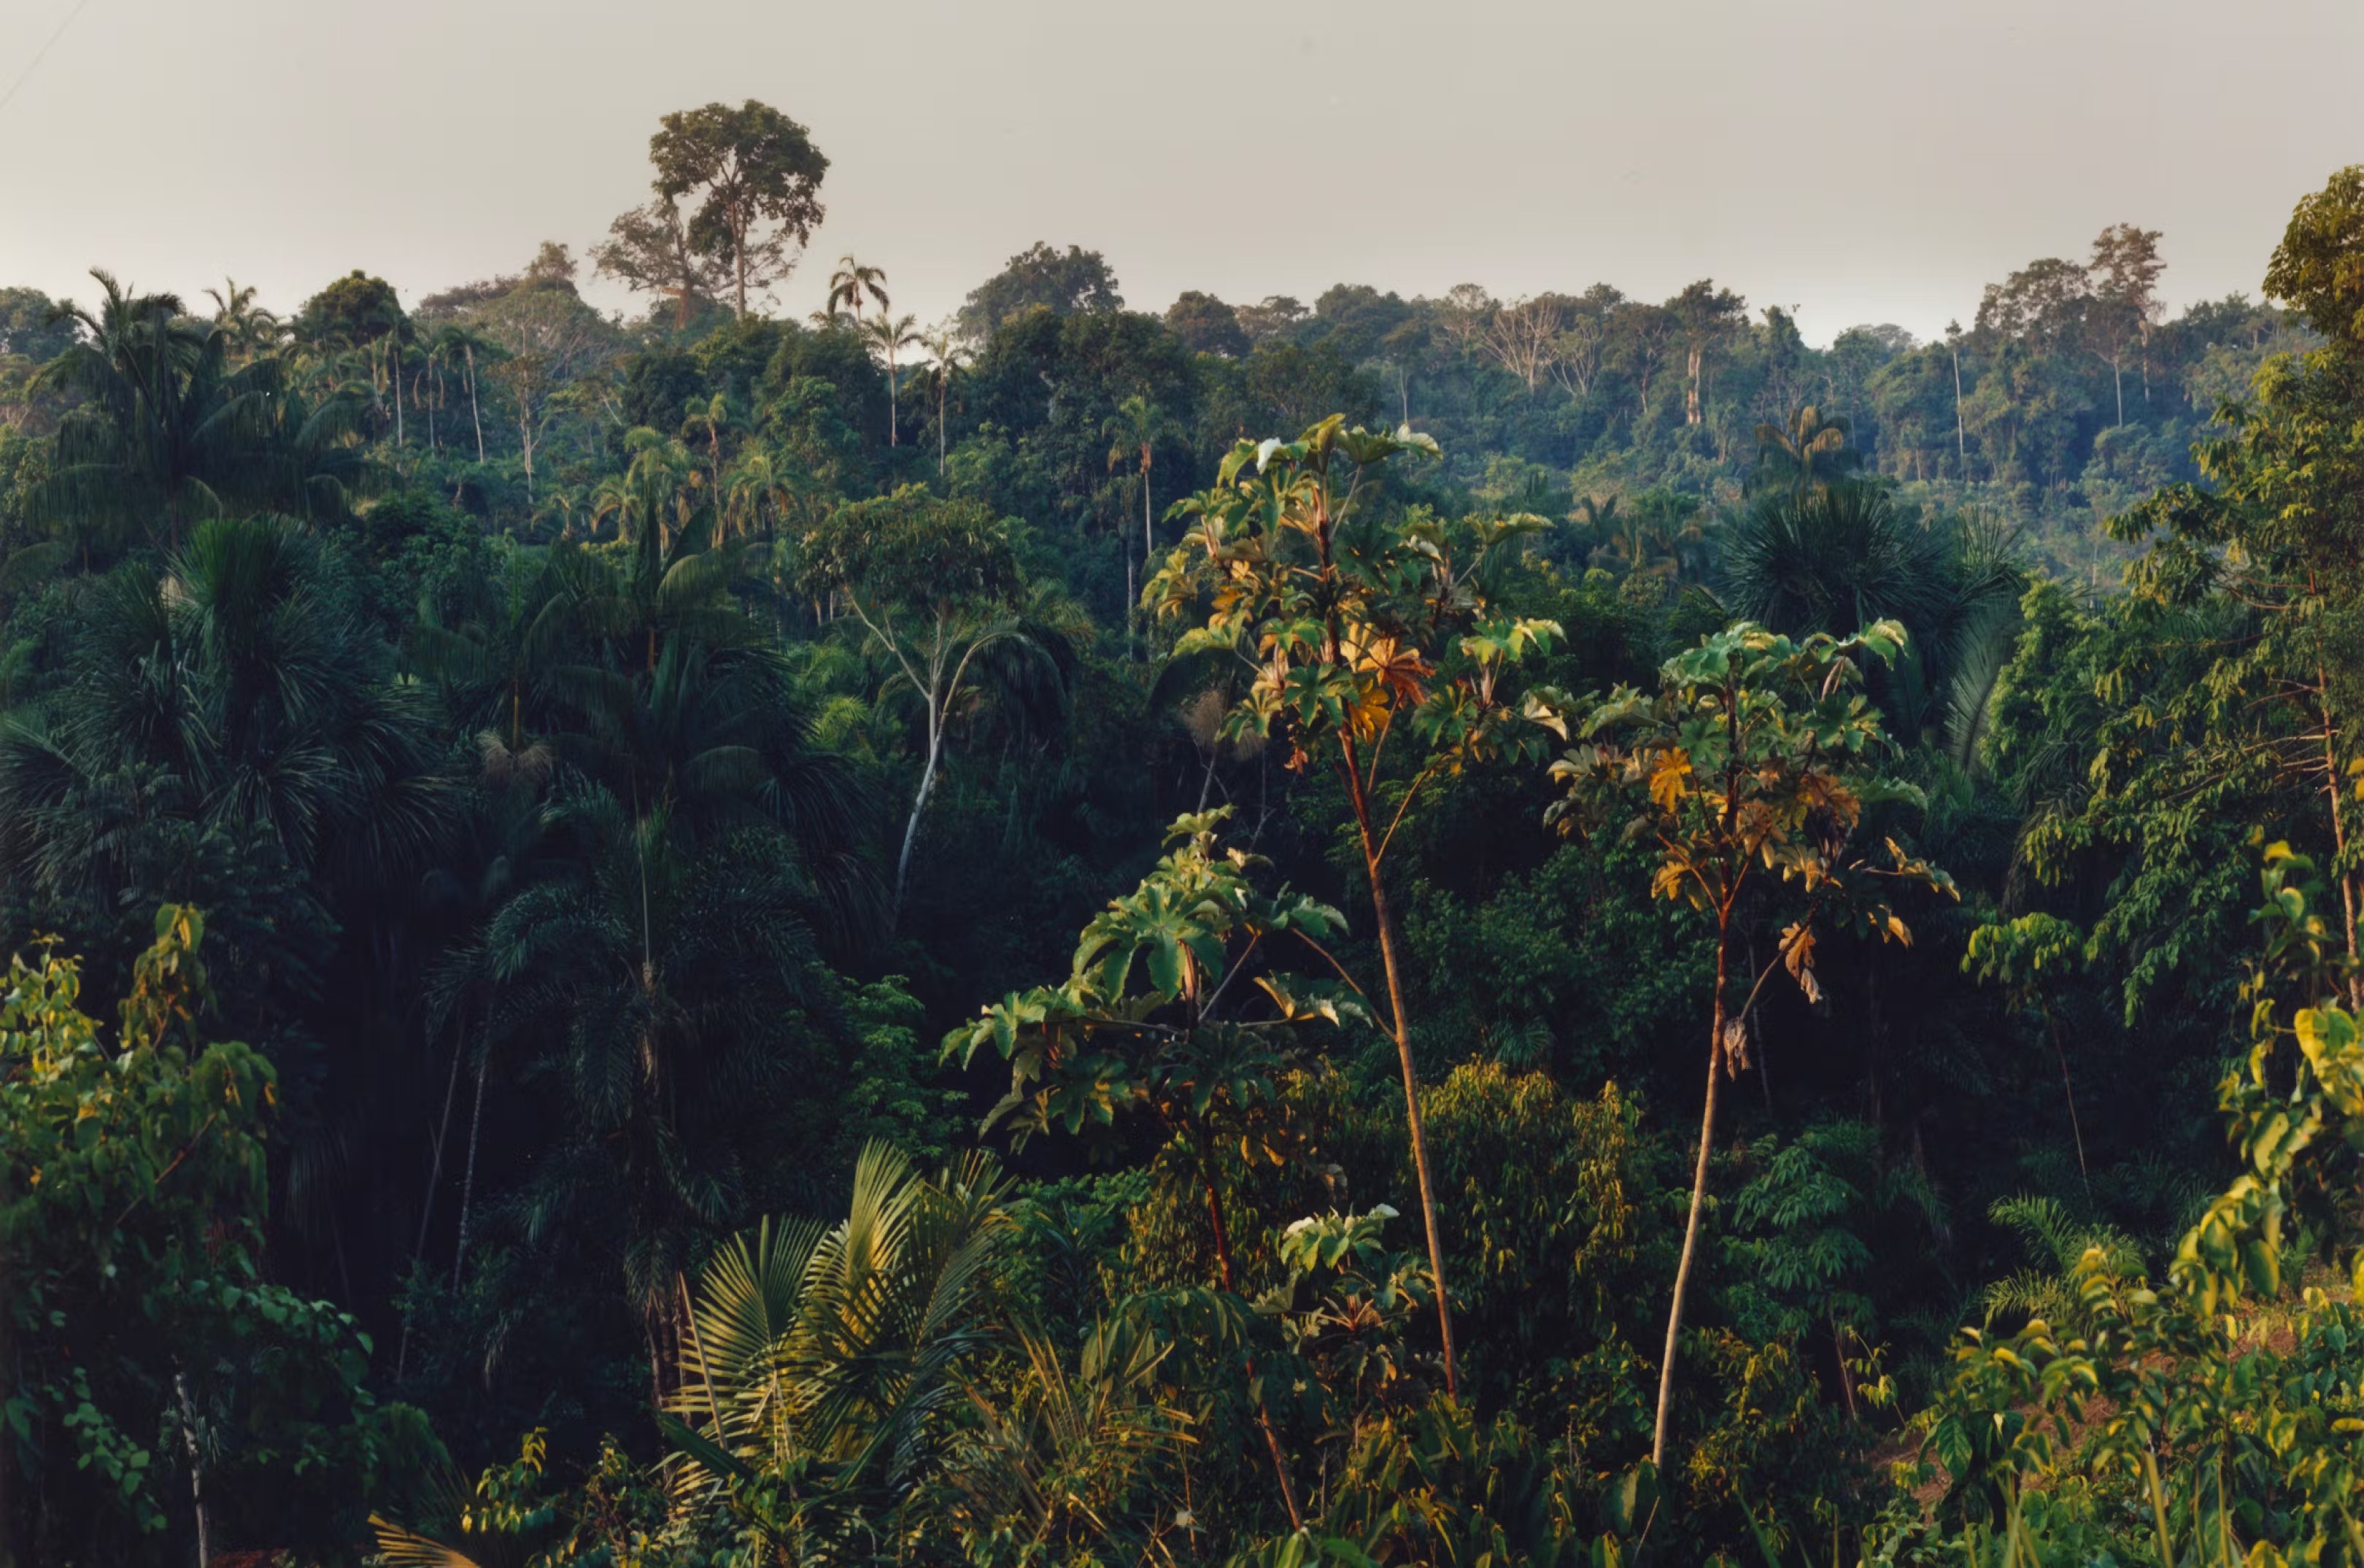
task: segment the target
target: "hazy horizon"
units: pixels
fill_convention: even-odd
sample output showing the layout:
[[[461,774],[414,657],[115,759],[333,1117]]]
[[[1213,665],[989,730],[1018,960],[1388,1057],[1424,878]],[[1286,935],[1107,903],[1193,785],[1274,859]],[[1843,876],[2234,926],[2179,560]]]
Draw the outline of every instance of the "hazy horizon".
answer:
[[[273,0],[224,0],[197,25],[154,0],[16,0],[0,10],[0,94],[72,14],[72,21],[0,114],[0,139],[42,155],[14,169],[0,228],[0,282],[89,300],[89,267],[194,297],[232,275],[283,313],[355,266],[389,279],[405,300],[523,265],[544,239],[585,253],[647,188],[646,141],[661,113],[713,100],[764,99],[804,123],[829,158],[828,217],[775,307],[794,316],[819,306],[832,259],[847,250],[888,271],[898,308],[933,321],[1034,240],[1102,250],[1133,308],[1161,310],[1186,288],[1241,303],[1361,282],[1411,296],[1476,281],[1503,298],[1603,282],[1655,300],[1708,275],[1761,306],[1795,306],[1811,342],[1858,323],[1894,322],[1926,339],[1975,311],[1980,287],[2040,255],[2082,259],[2097,231],[2121,220],[2163,230],[2169,310],[2239,289],[2251,295],[2294,200],[2364,150],[2357,117],[2336,92],[2308,92],[2286,51],[2227,50],[2200,5],[2011,0],[1964,12],[1693,2],[1647,9],[1479,4],[1448,14],[1384,2],[1355,15],[1293,3],[1117,9],[1066,1],[908,6],[893,32],[849,28],[840,8],[725,1],[682,23],[603,0],[563,6],[423,0],[399,16]],[[2307,40],[2310,60],[2359,59],[2364,6],[2269,0],[2245,12],[2245,29]],[[604,307],[641,306],[585,269],[586,294]]]

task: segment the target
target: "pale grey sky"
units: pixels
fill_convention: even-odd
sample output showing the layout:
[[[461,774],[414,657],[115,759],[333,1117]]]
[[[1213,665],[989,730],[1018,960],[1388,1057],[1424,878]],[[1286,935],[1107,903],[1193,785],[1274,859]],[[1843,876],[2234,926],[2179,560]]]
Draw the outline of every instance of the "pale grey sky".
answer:
[[[1926,337],[1974,309],[1980,285],[2040,254],[2081,257],[2095,232],[2119,220],[2163,229],[2169,301],[2252,291],[2293,201],[2364,152],[2364,0],[1460,0],[1459,4],[1277,0],[906,0],[890,6],[772,0],[89,0],[0,116],[0,281],[89,297],[88,267],[191,295],[231,273],[283,311],[355,265],[393,280],[407,303],[446,284],[522,266],[543,238],[587,250],[616,213],[645,197],[647,138],[665,110],[757,96],[805,122],[830,160],[827,221],[777,303],[797,315],[818,305],[831,260],[845,250],[888,269],[898,307],[934,319],[1036,239],[1103,250],[1134,307],[1161,309],[1187,287],[1241,301],[1351,281],[1430,295],[1474,280],[1504,297],[1606,280],[1654,299],[1707,273],[1761,305],[1798,306],[1812,341],[1857,322],[1896,321]],[[75,0],[0,0],[0,93],[74,7]]]

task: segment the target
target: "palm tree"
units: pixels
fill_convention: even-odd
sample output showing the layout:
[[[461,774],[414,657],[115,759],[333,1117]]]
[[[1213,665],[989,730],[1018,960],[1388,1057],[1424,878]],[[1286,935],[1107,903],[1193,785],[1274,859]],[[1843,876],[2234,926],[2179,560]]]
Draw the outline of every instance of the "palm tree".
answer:
[[[742,541],[752,539],[760,529],[767,536],[775,533],[805,476],[796,471],[791,461],[752,443],[744,447],[721,482],[719,492],[722,519],[729,532]]]
[[[83,335],[39,373],[36,384],[63,391],[78,404],[61,420],[55,440],[53,471],[39,494],[46,508],[117,542],[124,529],[162,528],[162,544],[175,551],[190,521],[221,512],[226,499],[251,495],[271,432],[272,400],[280,386],[279,363],[267,357],[232,370],[227,335],[186,318],[179,297],[169,294],[135,295],[104,272],[94,271],[104,295],[96,313],[68,306]]]
[[[747,1498],[743,1527],[764,1541],[763,1561],[850,1562],[907,1559],[925,1530],[942,1531],[940,1483],[1034,1494],[1027,1454],[1008,1447],[1019,1431],[997,1419],[991,1453],[953,1444],[949,1413],[983,1399],[971,1368],[999,1336],[995,1319],[1018,1227],[1004,1178],[989,1155],[976,1153],[927,1179],[891,1146],[873,1142],[858,1157],[846,1216],[834,1224],[772,1219],[724,1241],[697,1273],[671,1275],[662,1307],[680,1342],[681,1382],[663,1396],[660,1424],[673,1451],[666,1467],[680,1499],[710,1498],[715,1490]],[[1056,1422],[1054,1435],[1071,1441],[1095,1429],[1121,1448],[1119,1462],[1172,1440],[1163,1419],[1136,1413],[1163,1353],[1153,1336],[1121,1330],[1094,1337],[1071,1379],[1037,1336],[1029,1350],[1046,1357],[1053,1383],[1025,1414]],[[523,1568],[541,1518],[463,1520],[469,1498],[449,1485],[437,1527],[466,1551],[372,1515],[385,1561],[411,1568]],[[1065,1518],[1079,1500],[1058,1496],[1050,1505]]]
[[[255,305],[256,288],[238,285],[233,279],[226,278],[224,287],[206,291],[217,306],[212,324],[222,333],[242,363],[278,350],[288,330],[274,313]]]
[[[1769,494],[1735,521],[1724,538],[1722,564],[1722,597],[1734,615],[1791,636],[1871,624],[1880,618],[1901,619],[1917,641],[1944,598],[1944,541],[1896,510],[1884,488],[1848,483],[1801,496],[1794,489]]]
[[[494,1031],[538,1050],[563,1133],[538,1159],[519,1208],[526,1244],[617,1216],[622,1223],[606,1243],[647,1332],[652,1380],[663,1393],[675,1279],[742,1209],[744,1178],[799,1076],[811,1071],[814,1039],[825,1029],[835,994],[814,937],[819,902],[786,834],[757,828],[700,838],[662,801],[633,809],[599,784],[566,785],[544,810],[557,873],[521,890],[492,917],[471,959],[496,995]]]
[[[1582,570],[1591,565],[1591,557],[1617,531],[1623,496],[1614,492],[1578,496],[1566,520],[1571,526],[1564,532],[1556,530],[1547,538],[1546,548],[1551,560],[1564,570]]]
[[[938,326],[922,342],[931,357],[931,380],[936,401],[939,440],[939,473],[941,478],[946,468],[948,435],[948,396],[954,376],[965,367],[966,358],[955,327],[949,323]]]
[[[1642,496],[1632,511],[1624,511],[1615,496],[1602,502],[1589,498],[1578,505],[1602,540],[1589,552],[1588,563],[1629,577],[1676,579],[1685,571],[1686,556],[1704,545],[1705,536],[1696,521],[1697,501],[1654,491]]]
[[[794,1519],[781,1524],[828,1557],[827,1542],[883,1523],[945,1459],[942,1413],[972,1398],[965,1367],[997,1337],[989,1313],[1004,1257],[1016,1233],[1004,1181],[990,1155],[975,1152],[930,1181],[893,1147],[874,1142],[859,1156],[847,1218],[827,1229],[812,1222],[770,1223],[725,1243],[700,1274],[695,1301],[683,1285],[687,1345],[683,1381],[668,1400],[666,1424],[685,1485],[734,1487],[789,1474],[798,1476]]]
[[[447,363],[456,359],[464,366],[464,376],[475,440],[477,464],[481,465],[486,461],[478,390],[478,361],[480,354],[488,362],[501,352],[497,345],[469,328],[459,324],[448,324],[439,330],[432,341],[432,351]]]
[[[883,269],[859,263],[851,254],[842,257],[831,276],[825,308],[832,313],[842,308],[852,314],[859,326],[863,318],[863,303],[865,296],[877,306],[882,315],[891,307]]]
[[[540,570],[519,580],[462,584],[471,596],[457,625],[446,625],[432,600],[423,603],[406,651],[409,672],[437,693],[442,709],[462,733],[473,733],[490,782],[507,783],[519,773],[546,773],[550,748],[528,740],[529,714],[544,715],[553,700],[563,668],[582,662],[584,632],[579,610],[585,599],[604,588],[597,562],[578,550],[559,548],[544,553]]]
[[[1785,482],[1800,501],[1859,466],[1861,455],[1845,445],[1852,428],[1844,417],[1823,414],[1812,405],[1797,408],[1786,424],[1762,423],[1756,425],[1757,460],[1750,479],[1753,489]]]
[[[591,492],[592,532],[613,519],[619,539],[634,540],[652,528],[661,551],[685,528],[698,506],[705,476],[698,473],[694,457],[681,442],[643,426],[628,432],[623,442],[630,460],[624,474],[606,476]]]
[[[58,890],[70,882],[114,886],[141,852],[138,835],[86,804],[115,790],[109,780],[145,771],[173,783],[140,806],[143,817],[176,816],[263,841],[301,873],[338,862],[372,877],[395,877],[432,841],[450,803],[435,764],[422,694],[392,679],[390,652],[356,621],[350,582],[322,540],[290,518],[209,519],[162,575],[143,569],[116,575],[100,589],[72,656],[69,685],[48,711],[20,717],[0,747],[0,804],[16,872]]]
[[[897,354],[898,350],[919,345],[923,341],[916,328],[915,318],[909,314],[892,318],[882,309],[878,318],[862,324],[861,329],[873,347],[885,357],[890,398],[889,428],[890,447],[898,444],[898,435]]]
[[[720,435],[723,429],[737,429],[727,395],[719,391],[705,400],[692,398],[686,411],[685,427],[703,427],[708,449],[708,475],[714,493],[719,495],[721,484]]]
[[[2013,530],[1945,519],[1928,525],[1898,511],[1884,486],[1844,480],[1802,497],[1790,489],[1767,495],[1730,527],[1723,539],[1720,595],[1732,613],[1791,636],[1894,618],[1911,633],[1904,657],[1875,679],[1875,693],[1898,733],[1946,732],[1964,762],[1972,755],[1997,679],[2018,628],[2018,602],[2026,585]]]
[[[1143,512],[1143,570],[1154,554],[1154,518],[1151,484],[1155,442],[1179,435],[1181,431],[1168,415],[1143,393],[1122,400],[1116,414],[1104,420],[1102,434],[1112,440],[1107,462],[1111,472],[1129,462],[1133,463]],[[1137,606],[1133,605],[1132,576],[1128,548],[1127,615],[1129,626]]]
[[[259,1048],[304,1051],[328,967],[356,948],[390,973],[401,937],[375,924],[369,894],[413,885],[451,822],[457,799],[421,689],[396,678],[390,650],[373,632],[342,552],[293,518],[206,519],[162,573],[139,561],[96,582],[83,599],[61,686],[0,727],[0,875],[14,910],[109,947],[128,937],[124,916],[172,901],[203,905],[217,937],[207,962],[213,988]],[[302,1235],[319,1236],[352,1216],[337,1199],[340,1177],[368,1167],[374,1097],[370,998],[341,998],[356,1049],[315,1059],[283,1158],[274,1161],[278,1212]]]

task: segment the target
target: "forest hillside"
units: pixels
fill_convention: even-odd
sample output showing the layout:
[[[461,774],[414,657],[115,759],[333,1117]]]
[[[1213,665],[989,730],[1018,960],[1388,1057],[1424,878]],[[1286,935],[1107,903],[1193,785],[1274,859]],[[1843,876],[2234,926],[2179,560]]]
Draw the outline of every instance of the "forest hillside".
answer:
[[[1141,311],[1101,254],[1035,245],[933,327],[897,310],[892,257],[831,258],[823,148],[786,113],[756,102],[666,115],[650,141],[651,195],[585,257],[551,243],[510,273],[417,292],[359,268],[276,311],[236,282],[182,297],[98,271],[73,301],[0,287],[0,1566],[1009,1564],[2275,1564],[2364,1562],[2364,1321],[2355,1307],[2364,1086],[2357,930],[2364,686],[2364,166],[2304,196],[2247,296],[2167,310],[2163,236],[2125,221],[1993,283],[1939,341],[1866,324],[1812,348],[1790,316],[1704,279],[1659,302],[1573,276],[1562,294],[1405,298],[1369,286]],[[820,315],[770,312],[791,268],[829,277]],[[633,317],[586,302],[595,277],[633,291]]]

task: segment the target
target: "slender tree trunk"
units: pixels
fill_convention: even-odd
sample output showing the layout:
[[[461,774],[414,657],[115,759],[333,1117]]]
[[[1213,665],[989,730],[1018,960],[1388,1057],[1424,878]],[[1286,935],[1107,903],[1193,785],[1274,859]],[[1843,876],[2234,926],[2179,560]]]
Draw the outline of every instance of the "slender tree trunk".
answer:
[[[899,445],[898,387],[893,347],[890,341],[887,351],[887,364],[890,401],[889,436],[891,449]],[[889,331],[893,331],[893,323],[886,323]]]
[[[477,453],[477,461],[480,466],[486,461],[479,400],[476,367],[471,344],[465,349],[468,386]]]
[[[2349,967],[2346,988],[2350,1011],[2364,1011],[2364,975],[2359,973],[2355,882],[2353,871],[2347,864],[2347,837],[2339,795],[2339,771],[2335,730],[2330,712],[2325,672],[2318,665],[2316,695],[2324,729],[2326,804],[2334,834],[2336,871],[2343,904],[2346,946]]]
[[[1418,1183],[1428,1252],[1437,1293],[1437,1307],[1448,1395],[1457,1398],[1457,1359],[1433,1187],[1421,1116],[1418,1074],[1410,1041],[1409,1026],[1391,920],[1379,859],[1355,750],[1351,737],[1342,732],[1340,739],[1350,795],[1365,858],[1406,1098],[1409,1138]]]
[[[2066,1102],[2080,1164],[2080,1181],[2084,1184],[2089,1201],[2091,1197],[2090,1179],[2085,1151],[2081,1137],[2081,1127],[2074,1098],[2073,1084],[2057,1020],[2048,1006],[2044,1006],[2043,1011],[2055,1049],[2057,1061],[2063,1081]]]
[[[893,915],[898,920],[920,821],[936,779],[941,752],[942,732],[939,702],[931,691],[928,750],[922,778],[913,802],[898,859],[892,909]]]
[[[420,1226],[414,1253],[415,1262],[423,1259],[429,1230],[435,1195],[440,1186],[440,1180],[468,1031],[463,1009],[438,1131],[433,1140],[429,1179],[422,1200]],[[397,1353],[397,1382],[403,1377],[407,1365],[407,1353],[410,1325],[407,1315]]]
[[[1216,1247],[1222,1290],[1236,1296],[1232,1255],[1223,1207],[1215,1184],[1206,1138],[1199,1137],[1200,1173]],[[1257,1420],[1268,1451],[1293,1530],[1302,1529],[1302,1519],[1283,1452],[1261,1394],[1252,1396],[1255,1399]],[[1247,1359],[1247,1371],[1252,1385],[1259,1378],[1252,1354]]]
[[[1957,454],[1961,470],[1961,478],[1966,484],[1969,478],[1967,462],[1966,434],[1962,417],[1962,393],[1959,371],[1958,350],[1955,349],[1951,353],[1957,418]]]
[[[462,1202],[460,1207],[452,1292],[456,1296],[462,1284],[468,1245],[474,1181],[478,1151],[486,1078],[488,1074],[490,1040],[488,1035],[479,1057],[467,1156],[464,1170]]]
[[[2113,364],[2118,426],[2123,427],[2125,421],[2123,390],[2123,371],[2122,364],[2114,359]]]
[[[179,1418],[189,1464],[190,1487],[195,1523],[197,1568],[206,1568],[211,1560],[209,1517],[203,1495],[203,1464],[193,1404],[187,1390],[184,1374],[176,1365],[173,1381]]]
[[[1679,1340],[1704,1208],[1724,1048],[1725,989],[1729,951],[1728,914],[1720,920],[1711,1041],[1701,1125],[1684,1240],[1669,1311],[1654,1429],[1653,1464],[1664,1473]]]

